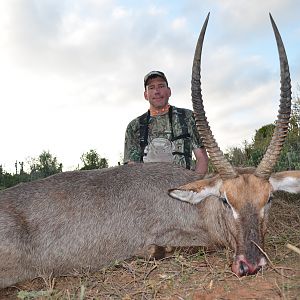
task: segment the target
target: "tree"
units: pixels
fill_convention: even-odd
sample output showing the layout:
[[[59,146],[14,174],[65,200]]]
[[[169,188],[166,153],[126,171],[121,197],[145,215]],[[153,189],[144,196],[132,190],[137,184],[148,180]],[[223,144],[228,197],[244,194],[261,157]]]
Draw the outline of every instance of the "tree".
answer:
[[[0,167],[0,190],[8,188],[13,186],[19,183],[20,183],[20,179],[18,174],[13,174],[13,175],[9,173],[4,170],[3,169],[2,164]]]
[[[83,170],[87,170],[98,169],[107,168],[108,166],[108,162],[106,158],[101,158],[97,152],[97,151],[92,149],[88,152],[83,154],[82,153],[81,160],[85,166],[80,169]]]
[[[31,180],[34,180],[40,178],[44,178],[54,174],[62,172],[62,167],[63,167],[62,163],[58,163],[57,158],[52,156],[49,151],[43,151],[39,156],[38,158],[32,160],[32,164],[30,165],[31,173]]]
[[[300,97],[297,93],[297,95],[292,101],[292,119],[296,122],[298,130],[298,134],[299,133],[300,125]],[[297,88],[299,92],[300,90],[300,86],[298,83]]]
[[[243,149],[236,147],[230,147],[225,154],[226,157],[230,162],[233,166],[241,167],[239,166],[245,166],[245,162],[247,159],[245,151]]]
[[[243,149],[235,148],[231,148],[227,154],[226,154],[231,163],[235,166],[239,166],[243,163],[243,166],[252,166],[256,167],[260,162],[270,143],[274,131],[275,125],[273,124],[269,124],[263,126],[257,130],[253,139],[252,143],[245,143],[245,144]],[[299,128],[300,120],[300,98],[296,97],[293,101],[290,123],[289,124],[288,133],[279,158],[275,166],[274,170],[277,171],[287,170],[300,169],[300,126]]]
[[[290,125],[290,131],[292,131],[294,136],[298,137],[298,141],[299,141],[300,133],[300,96],[298,95],[293,99],[292,104],[292,111]],[[298,89],[300,92],[300,86],[298,83]]]
[[[273,124],[269,124],[261,127],[260,129],[256,130],[256,132],[253,141],[253,146],[254,148],[262,150],[264,152],[265,152],[270,142],[274,131],[275,125]]]

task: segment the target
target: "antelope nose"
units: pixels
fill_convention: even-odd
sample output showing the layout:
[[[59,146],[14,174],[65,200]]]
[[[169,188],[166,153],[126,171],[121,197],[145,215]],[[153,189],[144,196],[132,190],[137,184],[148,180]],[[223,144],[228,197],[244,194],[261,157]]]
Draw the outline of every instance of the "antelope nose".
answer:
[[[249,268],[247,264],[245,262],[241,261],[239,267],[239,274],[240,276],[244,276],[248,274],[249,272]]]
[[[231,267],[232,271],[233,272],[238,276],[240,277],[248,275],[253,275],[257,273],[265,264],[266,266],[266,261],[264,257],[261,257],[258,261],[258,262],[251,263],[250,261],[246,259],[244,255],[239,255],[236,257],[235,258]]]
[[[261,266],[252,266],[248,264],[244,261],[240,261],[239,264],[238,274],[237,275],[241,276],[252,275],[256,274],[261,268]]]

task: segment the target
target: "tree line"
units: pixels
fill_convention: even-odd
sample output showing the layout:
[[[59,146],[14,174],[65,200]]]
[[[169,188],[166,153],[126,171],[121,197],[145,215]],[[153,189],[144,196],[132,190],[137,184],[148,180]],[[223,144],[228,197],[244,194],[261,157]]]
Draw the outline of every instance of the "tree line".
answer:
[[[32,158],[29,164],[29,171],[26,172],[24,169],[24,162],[15,161],[15,172],[12,174],[8,172],[3,169],[2,165],[0,165],[0,190],[11,187],[19,183],[31,181],[47,177],[63,171],[63,164],[58,161],[57,157],[53,156],[49,151],[44,151],[36,158]],[[80,158],[83,164],[83,168],[77,168],[80,170],[86,170],[106,168],[108,167],[108,161],[106,158],[102,158],[97,152],[96,150],[91,150],[81,155],[83,156]]]
[[[249,143],[245,141],[243,146],[241,148],[235,147],[230,148],[225,155],[234,166],[249,167],[256,167],[260,162],[269,145],[275,128],[275,124],[269,124],[263,126],[255,132],[252,142]],[[279,158],[273,171],[279,171],[300,169],[300,99],[298,95],[292,102],[292,109],[288,132],[288,134]]]
[[[63,164],[58,162],[57,158],[48,151],[43,151],[38,157],[32,160],[29,166],[30,172],[24,171],[24,162],[15,162],[15,173],[11,174],[5,171],[0,164],[0,189],[4,189],[15,185],[21,182],[26,182],[47,177],[54,174],[62,172]],[[255,132],[253,139],[250,143],[245,141],[242,147],[233,147],[228,149],[224,154],[233,166],[240,167],[256,167],[260,162],[270,142],[275,128],[275,124],[268,124],[263,126]],[[292,101],[292,112],[287,137],[279,159],[275,167],[274,171],[279,171],[300,169],[300,97],[298,96]],[[95,149],[82,154],[81,159],[83,167],[78,170],[86,170],[108,168],[108,160],[100,156]],[[209,168],[211,172],[214,169],[210,163]]]

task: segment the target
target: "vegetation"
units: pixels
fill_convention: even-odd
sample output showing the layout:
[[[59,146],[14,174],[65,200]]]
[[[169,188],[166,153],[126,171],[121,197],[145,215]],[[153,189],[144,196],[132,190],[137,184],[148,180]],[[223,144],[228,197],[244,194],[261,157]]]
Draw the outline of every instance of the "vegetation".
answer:
[[[57,158],[52,156],[49,152],[43,151],[37,158],[33,158],[29,167],[30,171],[27,173],[24,169],[24,162],[15,162],[15,174],[11,174],[2,169],[4,168],[0,164],[0,189],[8,188],[17,184],[21,182],[26,182],[35,180],[40,178],[44,178],[57,173],[62,172],[63,165],[57,161]],[[18,164],[20,168],[18,172]]]
[[[83,162],[84,166],[81,170],[86,170],[97,169],[108,168],[108,162],[106,158],[101,158],[97,152],[95,151],[97,150],[90,150],[89,152],[85,153],[81,156],[81,161]]]
[[[22,182],[26,182],[31,181],[38,179],[47,177],[63,171],[63,164],[58,161],[57,157],[53,156],[49,151],[44,151],[36,158],[32,158],[28,168],[29,172],[24,171],[24,162],[15,162],[15,173],[13,174],[6,172],[3,168],[0,164],[0,190],[11,187]],[[84,165],[84,167],[80,170],[87,170],[104,168],[108,168],[108,162],[106,158],[101,158],[95,150],[91,150],[83,155],[82,153],[81,159]]]
[[[40,178],[44,178],[54,174],[62,172],[62,167],[63,167],[62,163],[58,163],[57,158],[52,156],[49,152],[43,151],[39,156],[37,159],[32,159],[32,163],[30,166],[30,172],[31,180],[39,179]]]
[[[231,163],[235,166],[251,166],[256,167],[261,160],[269,144],[273,134],[275,126],[274,124],[268,124],[257,130],[251,143],[245,142],[242,148],[233,147],[229,149],[227,153],[225,154]],[[279,159],[275,167],[275,171],[291,170],[300,169],[300,98],[298,97],[293,100],[291,120],[289,126],[288,134]]]

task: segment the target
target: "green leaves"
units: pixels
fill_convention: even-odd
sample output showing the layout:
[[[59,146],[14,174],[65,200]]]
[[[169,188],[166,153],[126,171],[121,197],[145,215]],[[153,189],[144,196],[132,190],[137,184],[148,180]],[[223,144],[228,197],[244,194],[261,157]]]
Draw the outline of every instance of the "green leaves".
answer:
[[[87,170],[98,169],[107,168],[108,166],[108,162],[106,158],[101,158],[97,152],[95,151],[97,150],[90,150],[89,152],[82,154],[81,159],[82,163],[83,161],[84,167],[80,169],[83,170]]]

